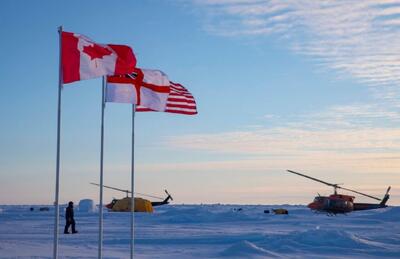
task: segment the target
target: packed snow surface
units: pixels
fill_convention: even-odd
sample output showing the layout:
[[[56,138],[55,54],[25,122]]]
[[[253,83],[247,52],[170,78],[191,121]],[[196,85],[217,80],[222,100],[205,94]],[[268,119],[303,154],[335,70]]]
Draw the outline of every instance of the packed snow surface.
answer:
[[[354,212],[349,214],[336,216],[314,213],[304,206],[222,205],[168,205],[157,207],[154,214],[135,213],[135,258],[385,258],[400,258],[400,207],[389,207],[384,209]],[[49,212],[36,209],[30,211],[31,206],[0,206],[0,258],[52,258],[54,212],[52,207]],[[98,213],[75,210],[75,217],[79,234],[60,235],[59,246],[60,258],[97,258],[98,224]],[[130,258],[130,214],[121,212],[104,212],[104,242],[103,249],[105,258]],[[274,208],[286,208],[290,215],[276,215],[263,212]],[[63,230],[64,218],[60,217],[60,234]]]

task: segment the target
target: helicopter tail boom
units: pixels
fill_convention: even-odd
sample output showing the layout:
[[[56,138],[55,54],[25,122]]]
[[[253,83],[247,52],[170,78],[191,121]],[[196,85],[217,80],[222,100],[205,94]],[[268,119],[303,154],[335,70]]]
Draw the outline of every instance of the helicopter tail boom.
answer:
[[[386,203],[390,197],[389,192],[391,188],[390,185],[387,190],[383,199],[382,199],[380,203],[376,204],[366,203],[354,203],[354,210],[366,210],[383,208],[387,207]]]

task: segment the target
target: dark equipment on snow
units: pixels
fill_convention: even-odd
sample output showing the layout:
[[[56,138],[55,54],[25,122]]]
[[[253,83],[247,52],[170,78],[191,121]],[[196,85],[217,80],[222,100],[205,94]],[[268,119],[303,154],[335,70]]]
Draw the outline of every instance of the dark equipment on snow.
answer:
[[[282,215],[288,215],[288,211],[285,209],[280,208],[278,209],[273,209],[271,210],[275,213],[273,214]]]
[[[382,200],[376,197],[356,191],[339,186],[339,184],[333,184],[296,172],[287,169],[288,172],[299,175],[306,178],[325,184],[334,188],[334,194],[327,196],[319,196],[315,197],[313,202],[307,205],[309,208],[316,211],[320,211],[334,214],[341,213],[346,213],[359,210],[366,210],[383,208],[387,207],[386,203],[390,197],[389,194],[391,187],[389,186]],[[354,196],[339,194],[337,193],[337,189],[340,189],[356,193],[367,197],[373,199],[380,201],[380,203],[355,203],[354,201],[355,197]]]

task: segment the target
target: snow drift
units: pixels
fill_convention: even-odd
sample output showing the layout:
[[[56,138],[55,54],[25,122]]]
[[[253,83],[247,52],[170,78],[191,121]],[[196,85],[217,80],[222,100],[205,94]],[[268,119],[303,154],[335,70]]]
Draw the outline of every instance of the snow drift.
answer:
[[[383,209],[356,212],[345,215],[330,216],[313,213],[304,206],[208,205],[169,205],[157,207],[154,214],[140,213],[135,214],[135,258],[289,258],[400,258],[400,207],[391,207]],[[34,257],[41,258],[51,258],[52,252],[54,210],[42,212],[38,210],[30,211],[30,206],[0,206],[3,211],[0,215],[0,258]],[[98,213],[86,213],[92,209],[94,202],[81,201],[75,216],[79,235],[60,235],[60,258],[95,258],[97,254],[98,226]],[[130,238],[130,213],[116,212],[104,212],[104,258],[129,258]],[[289,215],[266,214],[263,210],[281,207],[289,210]]]

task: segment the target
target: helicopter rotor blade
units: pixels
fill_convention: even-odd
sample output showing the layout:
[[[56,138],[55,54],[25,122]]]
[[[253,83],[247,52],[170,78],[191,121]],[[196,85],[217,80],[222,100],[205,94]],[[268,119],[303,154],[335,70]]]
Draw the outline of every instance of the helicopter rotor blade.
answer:
[[[331,186],[335,188],[341,189],[349,191],[365,196],[376,200],[381,201],[381,199],[370,195],[353,190],[342,187],[341,187],[337,184],[333,184],[320,180],[316,178],[311,177],[297,172],[295,172],[291,170],[287,170],[288,172],[296,174],[312,180],[325,184],[329,186]],[[390,187],[387,189],[390,190]]]
[[[340,188],[339,187],[337,184],[333,184],[320,180],[316,178],[311,177],[297,172],[291,170],[287,170],[288,172],[299,175],[312,180],[328,185],[329,186],[336,187]]]
[[[338,188],[349,191],[365,196],[376,200],[381,201],[381,199],[370,195],[366,194],[353,190],[338,186],[336,187]]]
[[[103,185],[103,187],[119,191],[127,193],[131,193],[131,191],[127,190],[125,190],[109,186]],[[100,186],[100,184],[94,183],[90,183],[90,184],[98,186]]]
[[[117,188],[105,185],[103,185],[103,187],[114,190],[126,193],[132,193],[132,192],[128,190],[124,190]],[[163,198],[151,195],[138,192],[135,192],[133,193],[138,194],[144,196],[153,198],[161,200],[165,199]],[[100,184],[96,183],[89,183],[97,186],[100,186]]]

